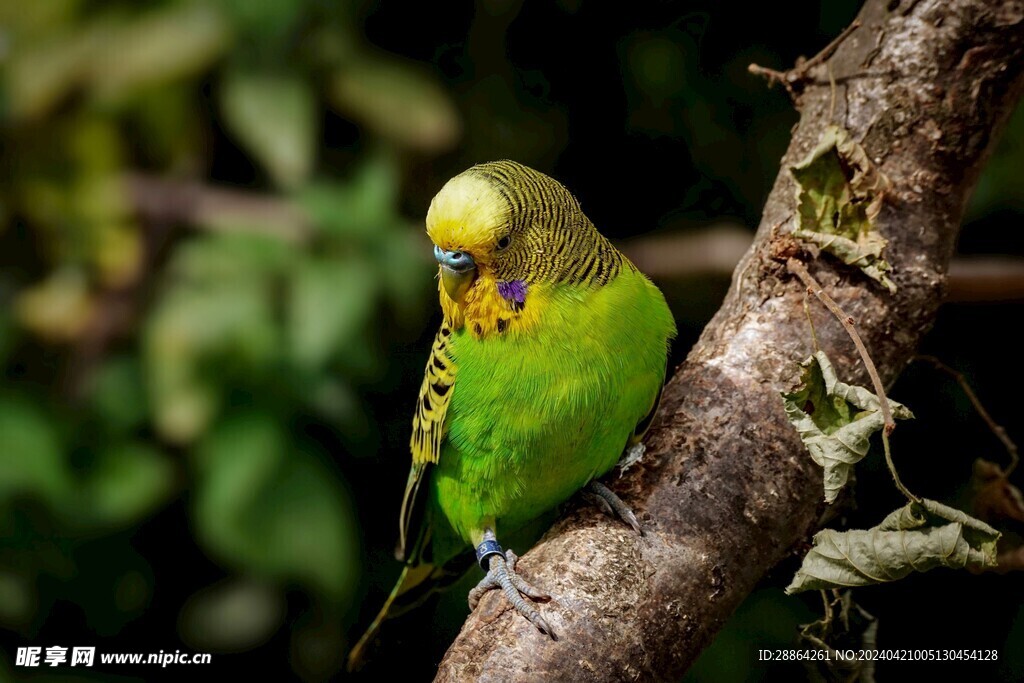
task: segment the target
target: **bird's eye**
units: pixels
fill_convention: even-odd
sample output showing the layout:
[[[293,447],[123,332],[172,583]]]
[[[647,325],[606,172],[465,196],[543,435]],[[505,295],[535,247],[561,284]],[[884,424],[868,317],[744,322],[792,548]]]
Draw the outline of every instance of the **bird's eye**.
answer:
[[[499,240],[497,244],[497,248],[499,251],[505,249],[511,244],[511,238],[508,234]]]

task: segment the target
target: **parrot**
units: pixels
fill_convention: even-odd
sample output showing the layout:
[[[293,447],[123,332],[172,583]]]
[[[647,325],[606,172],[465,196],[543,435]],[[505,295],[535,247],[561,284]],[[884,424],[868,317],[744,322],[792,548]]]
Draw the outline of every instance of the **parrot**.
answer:
[[[583,213],[579,202],[558,180],[517,162],[505,160],[476,165],[449,180],[431,201],[424,221],[438,267],[438,292],[443,318],[432,345],[413,416],[410,446],[412,461],[401,507],[397,555],[406,563],[399,580],[374,622],[349,654],[349,669],[357,669],[383,621],[434,590],[452,584],[477,562],[486,575],[468,596],[471,610],[488,590],[499,588],[517,611],[545,635],[555,635],[534,604],[551,597],[525,580],[515,569],[517,556],[497,541],[525,527],[585,488],[641,534],[641,527],[627,505],[598,480],[615,466],[626,451],[638,445],[658,409],[675,322],[661,291],[606,239]]]

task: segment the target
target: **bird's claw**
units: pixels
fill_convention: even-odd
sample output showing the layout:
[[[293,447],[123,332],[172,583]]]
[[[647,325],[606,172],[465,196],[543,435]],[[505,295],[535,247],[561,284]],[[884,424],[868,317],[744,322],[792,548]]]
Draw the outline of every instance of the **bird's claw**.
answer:
[[[638,520],[630,508],[623,502],[619,496],[603,484],[595,480],[588,485],[588,492],[597,497],[605,511],[620,518],[624,521],[639,535],[643,536],[643,532]]]
[[[546,601],[550,599],[550,595],[532,586],[514,570],[519,557],[511,550],[506,550],[504,556],[496,554],[491,556],[489,570],[484,578],[469,592],[468,599],[470,609],[475,610],[484,594],[493,589],[501,589],[505,596],[517,611],[543,633],[554,638],[554,632],[548,623],[523,597],[524,595],[534,600]]]
[[[641,460],[646,450],[645,446],[643,442],[639,442],[627,448],[618,462],[619,476],[620,478],[628,469]]]

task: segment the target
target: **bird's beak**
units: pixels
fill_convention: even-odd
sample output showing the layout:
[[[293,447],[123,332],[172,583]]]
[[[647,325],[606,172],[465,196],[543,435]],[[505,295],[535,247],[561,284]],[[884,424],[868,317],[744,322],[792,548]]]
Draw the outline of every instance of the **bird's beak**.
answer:
[[[442,283],[450,299],[461,304],[463,298],[472,284],[477,272],[476,264],[473,259],[467,252],[445,250],[438,246],[434,246],[434,255],[440,266],[440,270]]]

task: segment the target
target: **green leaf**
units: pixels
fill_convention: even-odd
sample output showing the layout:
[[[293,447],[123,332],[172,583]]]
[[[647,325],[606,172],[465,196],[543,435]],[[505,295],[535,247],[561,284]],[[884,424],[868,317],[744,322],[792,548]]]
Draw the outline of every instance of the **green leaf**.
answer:
[[[87,72],[88,59],[92,53],[98,34],[98,25],[58,30],[30,41],[20,40],[5,61],[4,96],[5,114],[17,122],[42,117],[57,105],[84,77]]]
[[[198,536],[211,555],[246,571],[281,580],[294,579],[313,586],[329,596],[339,598],[351,591],[356,574],[356,540],[351,511],[338,483],[312,453],[289,442],[273,415],[252,413],[226,420],[203,442],[197,454],[194,518]]]
[[[807,590],[862,586],[899,580],[914,571],[923,572],[938,567],[977,569],[990,568],[996,566],[996,544],[1000,534],[993,528],[961,511],[924,498],[920,504],[911,503],[889,514],[880,525],[871,529],[846,531],[822,530],[814,536],[813,545],[786,591],[790,594]]]
[[[219,5],[224,8],[232,24],[240,34],[244,34],[246,42],[252,41],[251,47],[259,50],[258,54],[263,56],[269,42],[272,48],[275,40],[290,37],[296,29],[296,25],[310,9],[309,1],[277,2],[242,0],[219,0]]]
[[[0,501],[16,495],[36,495],[50,503],[59,503],[61,499],[72,487],[62,447],[48,417],[35,407],[22,400],[11,398],[0,398]]]
[[[414,63],[390,58],[370,58],[357,61],[339,71],[332,81],[329,92],[330,99],[339,110],[359,124],[378,134],[399,144],[419,151],[435,153],[451,148],[461,135],[461,124],[458,113],[448,94],[434,78]]]
[[[282,273],[295,264],[300,253],[292,244],[270,235],[239,232],[228,232],[221,234],[213,234],[189,240],[181,245],[174,255],[172,275],[191,284],[207,286],[237,282],[243,279],[254,282]]]
[[[348,183],[315,183],[302,189],[295,198],[311,216],[315,225],[327,235],[348,238],[354,236],[366,238],[376,247],[381,241],[381,232],[392,230],[403,223],[397,211],[397,194],[400,181],[394,160],[388,155],[376,154],[362,164]]]
[[[224,78],[220,100],[227,126],[238,140],[268,171],[277,184],[290,188],[302,185],[312,170],[318,133],[316,96],[308,83],[294,75],[273,75],[230,71]]]
[[[802,383],[795,392],[782,394],[788,419],[798,431],[813,460],[824,469],[825,502],[833,503],[839,492],[846,484],[853,466],[867,454],[870,446],[870,436],[883,427],[884,421],[877,396],[865,388],[840,382],[830,361],[824,352],[818,351],[803,363]],[[897,402],[889,400],[890,409],[895,419],[913,419],[911,411]]]
[[[290,296],[288,331],[290,335],[290,352],[293,362],[305,368],[314,369],[321,367],[332,355],[340,352],[362,332],[377,304],[376,289],[376,273],[361,258],[349,258],[343,261],[309,260],[295,273]]]
[[[417,316],[423,316],[422,299],[424,294],[423,283],[431,280],[436,271],[436,266],[429,254],[429,244],[418,231],[408,229],[381,243],[378,256],[379,267],[383,274],[383,288],[391,303],[400,314],[400,318],[415,324]]]
[[[130,524],[151,512],[161,503],[169,498],[174,484],[174,469],[171,461],[154,448],[142,443],[127,443],[110,448],[101,454],[96,464],[89,474],[82,489],[84,494],[84,509],[78,512],[80,517],[104,526],[121,527]]]
[[[235,282],[215,282],[202,287],[182,285],[167,294],[150,316],[144,335],[144,358],[148,380],[149,397],[157,429],[164,438],[176,443],[187,443],[197,438],[206,430],[219,408],[222,392],[222,383],[232,371],[237,374],[268,368],[277,354],[280,342],[266,282],[243,278]]]
[[[887,242],[876,229],[875,222],[890,184],[887,178],[876,168],[859,143],[850,138],[845,130],[836,126],[829,126],[823,133],[818,145],[807,158],[790,169],[797,185],[797,228],[793,231],[794,236],[811,242],[848,264],[856,266],[894,293],[897,288],[887,274],[891,267],[881,256]]]
[[[133,88],[180,79],[197,74],[208,68],[230,44],[229,26],[219,11],[209,3],[181,2],[147,12],[132,21],[111,25],[106,35],[95,43],[95,52],[90,63],[90,81],[98,96],[105,99],[120,96]]]
[[[36,37],[51,32],[54,28],[66,25],[74,20],[81,4],[81,0],[50,0],[40,3],[26,3],[4,2],[0,3],[0,23],[5,29],[21,35]]]
[[[89,389],[89,397],[104,424],[116,430],[127,431],[138,427],[145,421],[148,411],[142,369],[136,357],[117,357],[104,362],[91,379]]]

